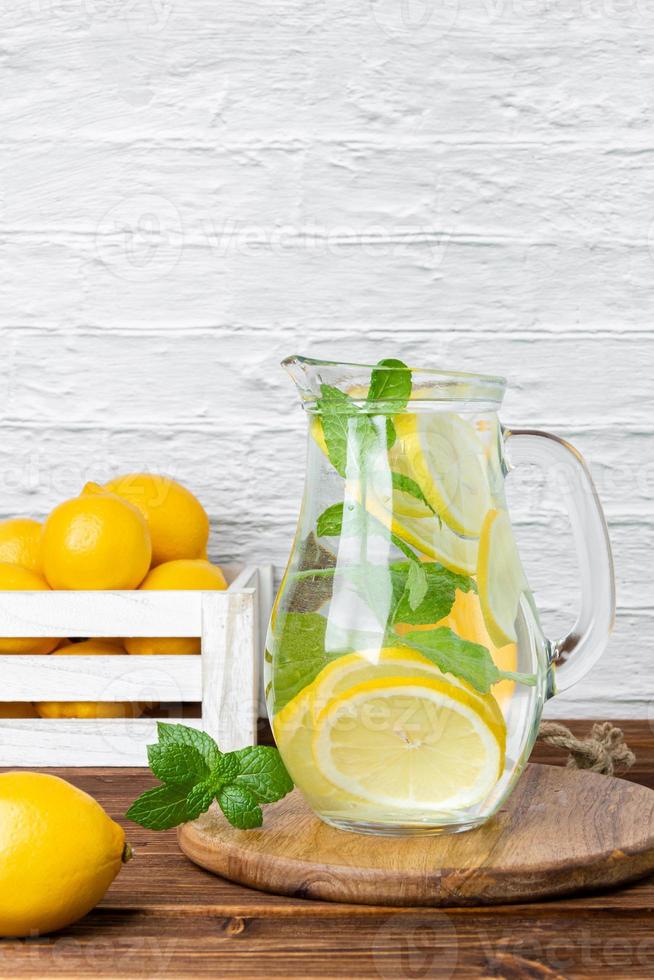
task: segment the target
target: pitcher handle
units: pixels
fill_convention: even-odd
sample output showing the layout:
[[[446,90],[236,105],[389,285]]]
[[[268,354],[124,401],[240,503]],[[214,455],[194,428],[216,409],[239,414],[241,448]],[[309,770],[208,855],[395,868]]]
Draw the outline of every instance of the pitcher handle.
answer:
[[[588,467],[580,453],[568,442],[547,432],[527,429],[503,429],[504,440],[510,443],[509,452],[512,458],[517,450],[516,465],[522,462],[539,463],[547,473],[556,468],[561,477],[559,483],[569,514],[575,543],[581,581],[581,604],[574,627],[566,636],[555,642],[550,642],[551,662],[556,669],[554,694],[566,690],[583,677],[604,651],[614,624],[615,612],[615,586],[612,553],[604,514]],[[524,459],[520,458],[522,448],[525,452]]]

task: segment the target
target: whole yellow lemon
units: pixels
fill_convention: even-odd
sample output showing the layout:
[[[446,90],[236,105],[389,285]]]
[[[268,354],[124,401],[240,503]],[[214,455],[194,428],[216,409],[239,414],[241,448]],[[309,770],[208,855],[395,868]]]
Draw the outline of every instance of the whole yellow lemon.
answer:
[[[0,562],[4,562],[21,565],[38,574],[42,574],[41,551],[41,543],[42,525],[38,521],[26,518],[17,518],[0,521]]]
[[[51,932],[65,927],[88,913],[102,897],[129,855],[123,829],[108,816],[99,803],[86,793],[54,775],[24,771],[10,771],[0,775],[0,936],[25,936]]]
[[[142,584],[140,589],[151,590],[225,590],[228,584],[221,569],[204,559],[170,561],[152,569]],[[124,641],[129,654],[151,655],[156,654],[196,654],[200,652],[200,638],[131,638]]]
[[[39,701],[34,704],[39,717],[47,718],[129,718],[138,717],[142,711],[142,705],[138,702],[97,702],[71,701],[67,702]],[[119,640],[94,638],[77,643],[67,643],[57,648],[52,655],[125,655],[126,651]]]
[[[53,589],[120,590],[137,588],[147,573],[151,558],[151,540],[146,521],[139,509],[111,492],[86,493],[62,503],[51,512],[44,525],[42,541],[42,559],[46,579]]]
[[[197,498],[186,488],[171,478],[159,475],[144,473],[135,473],[117,477],[106,484],[106,489],[118,495],[138,507],[147,521],[152,541],[152,564],[156,565],[179,559],[206,557],[206,550],[209,534],[209,520],[205,510]]]
[[[22,566],[4,562],[0,564],[0,591],[49,591],[48,583],[39,575]],[[1,637],[0,642],[0,653],[17,654],[48,654],[59,644],[59,638],[11,638]]]

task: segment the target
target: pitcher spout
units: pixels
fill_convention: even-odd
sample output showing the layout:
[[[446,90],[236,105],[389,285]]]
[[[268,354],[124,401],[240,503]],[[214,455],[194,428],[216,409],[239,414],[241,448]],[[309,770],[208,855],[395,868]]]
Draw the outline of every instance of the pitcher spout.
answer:
[[[409,398],[413,412],[441,403],[455,402],[459,404],[469,402],[479,409],[483,406],[490,411],[499,408],[507,384],[503,377],[448,370],[437,367],[408,367],[401,361],[389,358],[374,365],[361,363],[323,360],[293,354],[282,361],[282,365],[296,385],[302,402],[309,411],[315,410],[316,403],[324,396],[325,386],[343,394],[360,407],[372,412],[384,411],[384,404],[390,412],[398,407],[392,405],[393,393],[400,388],[408,369],[412,380]],[[375,391],[371,392],[373,374],[376,379]]]

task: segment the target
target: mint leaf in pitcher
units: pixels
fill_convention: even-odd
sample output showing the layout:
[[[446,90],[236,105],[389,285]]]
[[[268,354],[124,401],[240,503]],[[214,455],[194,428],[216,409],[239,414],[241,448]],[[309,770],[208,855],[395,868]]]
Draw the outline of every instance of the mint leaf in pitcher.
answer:
[[[321,397],[317,400],[316,405],[321,418],[324,437],[331,463],[341,476],[345,477],[348,454],[349,428],[349,420],[358,414],[359,410],[349,396],[338,389],[322,383],[321,388]]]
[[[318,537],[331,536],[339,536],[342,531],[344,507],[344,503],[336,503],[328,508],[319,515],[316,524],[316,533]]]
[[[287,612],[315,612],[330,599],[332,592],[331,578],[336,567],[336,555],[319,543],[313,531],[298,546],[297,563],[297,571],[293,573],[295,578],[295,586],[289,599]]]
[[[412,386],[411,372],[402,361],[387,358],[379,362],[372,372],[369,388],[365,402],[360,408],[348,394],[339,389],[323,383],[320,387],[321,394],[316,403],[317,410],[321,418],[324,436],[330,461],[339,474],[344,477],[346,472],[348,455],[348,442],[350,438],[357,443],[356,449],[362,469],[368,451],[379,446],[380,434],[371,416],[395,414],[404,410],[411,394]],[[386,444],[389,449],[395,441],[395,431],[392,420],[388,418],[386,422]],[[357,425],[351,430],[350,419],[357,417]]]
[[[421,563],[411,562],[408,570],[406,586],[406,600],[411,610],[414,611],[423,603],[428,590],[428,583],[425,571]]]
[[[412,374],[406,365],[400,360],[390,358],[380,360],[372,372],[370,384],[366,402],[370,407],[373,403],[379,411],[397,413],[404,410],[411,394],[412,388]]]
[[[389,567],[393,579],[395,594],[399,597],[394,613],[393,622],[411,625],[425,625],[436,624],[450,613],[454,604],[457,590],[464,593],[476,590],[474,581],[471,577],[453,572],[436,562],[425,562],[421,566],[427,581],[427,589],[419,605],[412,606],[406,596],[406,582],[413,566],[405,562],[397,562]]]
[[[401,642],[420,652],[429,659],[444,673],[450,673],[466,681],[481,693],[488,693],[492,685],[502,680],[513,680],[533,687],[537,681],[535,675],[499,670],[486,647],[463,639],[446,627],[440,627],[433,630],[408,632],[400,638]]]
[[[411,394],[412,388],[412,377],[411,372],[403,362],[395,359],[382,359],[372,371],[371,380],[365,405],[375,414],[397,414],[404,410]],[[396,441],[396,432],[393,420],[389,417],[386,421],[387,437],[387,448],[390,449]]]
[[[294,613],[286,613],[280,620],[277,627],[278,647],[273,693],[275,714],[297,694],[313,681],[325,665],[345,651],[330,654],[325,650],[327,621],[324,616],[314,613]]]
[[[391,475],[393,489],[408,494],[421,502],[436,516],[440,525],[442,525],[441,518],[426,498],[423,492],[417,482],[411,478],[403,474],[392,472]]]

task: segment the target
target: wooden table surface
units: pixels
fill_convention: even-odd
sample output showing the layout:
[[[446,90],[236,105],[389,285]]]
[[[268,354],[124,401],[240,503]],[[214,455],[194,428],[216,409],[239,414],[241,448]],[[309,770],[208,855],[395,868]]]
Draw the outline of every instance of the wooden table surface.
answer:
[[[79,769],[53,771],[93,794],[126,828],[136,856],[122,871],[99,907],[72,928],[50,937],[0,941],[0,977],[207,977],[352,977],[397,980],[438,977],[563,978],[648,978],[654,976],[654,878],[612,893],[534,904],[454,910],[372,908],[290,899],[263,894],[219,879],[189,863],[177,848],[175,832],[153,833],[121,820],[128,803],[154,781],[146,770]],[[654,733],[646,721],[620,723],[638,760],[628,777],[654,788]],[[540,744],[532,757],[538,762],[561,763],[561,754]],[[570,723],[576,733],[586,733],[591,722]]]

